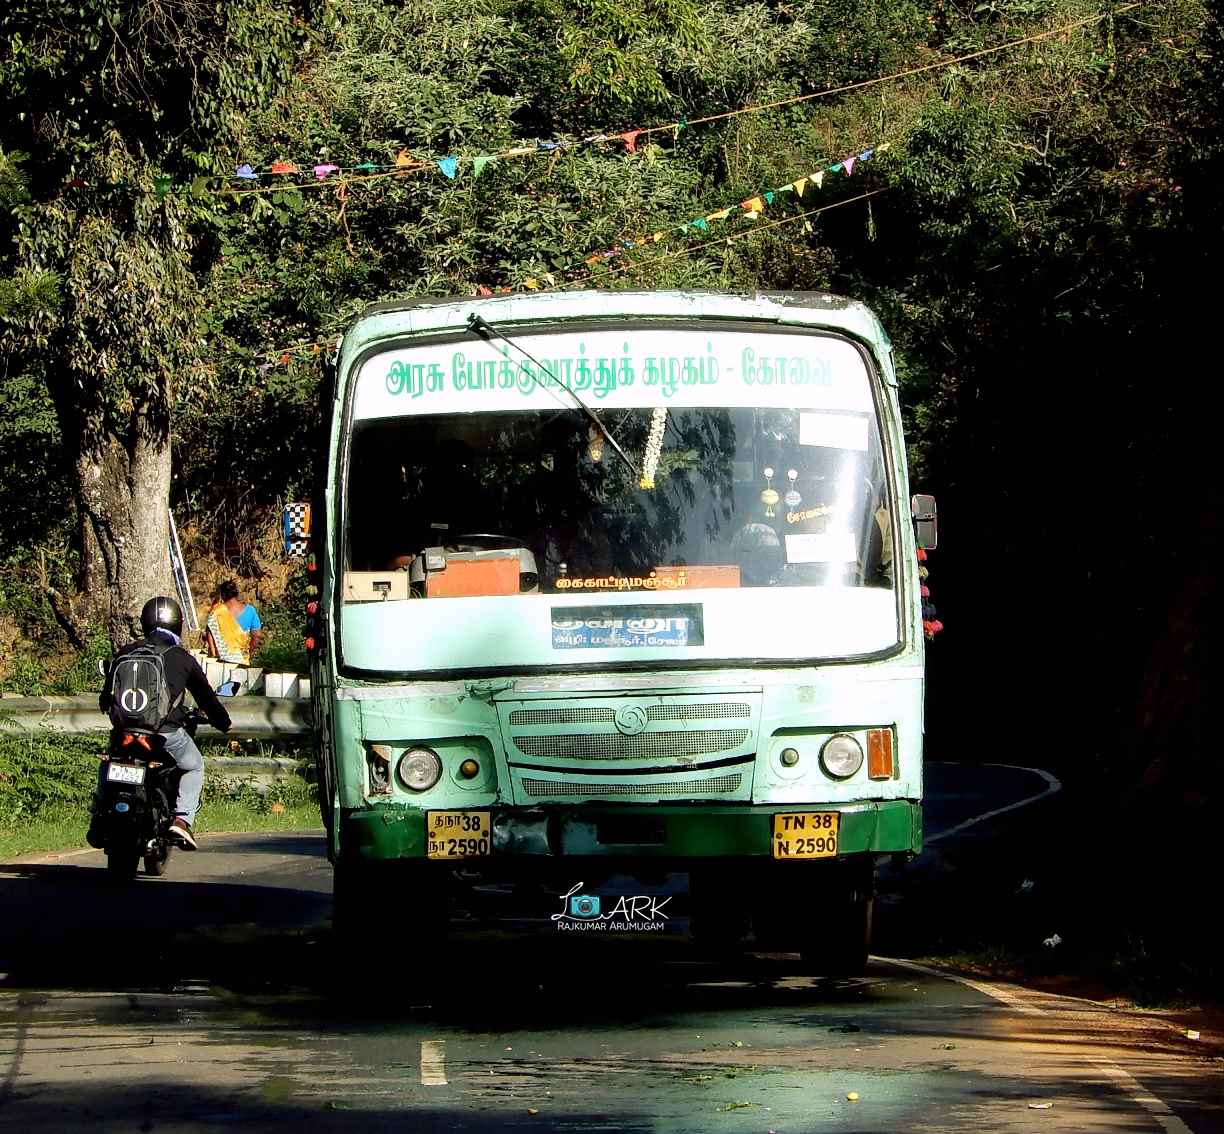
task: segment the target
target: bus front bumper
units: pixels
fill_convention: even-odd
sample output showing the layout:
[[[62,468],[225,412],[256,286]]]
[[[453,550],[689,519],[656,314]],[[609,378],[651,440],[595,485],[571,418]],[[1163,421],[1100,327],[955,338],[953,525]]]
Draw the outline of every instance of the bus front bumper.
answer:
[[[603,805],[538,808],[491,808],[491,854],[484,859],[449,859],[452,865],[521,857],[671,859],[770,857],[774,814],[837,811],[839,815],[838,857],[854,854],[917,854],[922,848],[922,805],[905,799],[844,804],[750,805],[611,807]],[[340,857],[347,860],[426,859],[426,811],[392,803],[342,811],[340,818]]]

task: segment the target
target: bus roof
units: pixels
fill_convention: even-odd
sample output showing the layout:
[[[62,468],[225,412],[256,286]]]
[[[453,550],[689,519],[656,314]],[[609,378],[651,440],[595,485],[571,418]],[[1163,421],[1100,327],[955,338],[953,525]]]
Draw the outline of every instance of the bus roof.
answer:
[[[891,345],[876,315],[863,303],[826,292],[621,291],[611,290],[586,290],[561,292],[517,293],[502,296],[426,298],[385,301],[369,305],[346,329],[340,352],[349,357],[382,340],[408,335],[452,332],[466,329],[469,316],[476,313],[496,326],[625,318],[629,319],[676,320],[711,319],[767,322],[841,330],[872,344],[878,354],[887,354]]]

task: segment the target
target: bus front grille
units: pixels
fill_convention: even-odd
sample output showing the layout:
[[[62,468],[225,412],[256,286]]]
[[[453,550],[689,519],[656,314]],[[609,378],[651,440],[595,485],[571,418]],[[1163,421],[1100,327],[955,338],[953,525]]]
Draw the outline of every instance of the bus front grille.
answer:
[[[691,797],[730,794],[739,790],[742,780],[740,772],[705,779],[680,782],[648,783],[598,783],[544,780],[525,776],[521,782],[525,793],[531,797],[558,796],[582,796],[588,798],[643,796]]]
[[[610,706],[573,706],[535,709],[516,709],[511,711],[508,718],[510,726],[550,725],[590,723],[614,723],[614,708]],[[746,703],[732,702],[706,702],[702,703],[662,704],[646,705],[647,721],[680,721],[714,719],[749,719],[752,714],[752,706]]]
[[[664,731],[628,736],[617,733],[513,736],[513,744],[526,756],[581,760],[627,760],[705,756],[731,751],[747,743],[750,733],[748,729],[719,729],[721,730]]]

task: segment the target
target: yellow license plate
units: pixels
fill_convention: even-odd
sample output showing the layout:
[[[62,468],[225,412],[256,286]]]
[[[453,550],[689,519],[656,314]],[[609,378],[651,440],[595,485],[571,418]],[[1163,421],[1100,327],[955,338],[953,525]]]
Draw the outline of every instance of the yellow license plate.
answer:
[[[809,859],[834,857],[838,854],[839,816],[838,812],[775,813],[772,828],[772,856],[776,859]]]
[[[491,813],[487,811],[427,811],[426,820],[427,857],[431,859],[459,859],[486,856],[490,853],[491,837]]]

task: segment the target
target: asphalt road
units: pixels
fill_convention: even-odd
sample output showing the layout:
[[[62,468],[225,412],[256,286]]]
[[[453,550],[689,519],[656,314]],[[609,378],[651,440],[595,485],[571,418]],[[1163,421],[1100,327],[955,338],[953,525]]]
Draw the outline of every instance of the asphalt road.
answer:
[[[388,938],[341,962],[329,933],[330,875],[320,836],[213,836],[201,853],[177,855],[166,878],[111,885],[95,852],[0,867],[0,1130],[209,1131],[225,1129],[335,1131],[528,1129],[674,1132],[917,1131],[1224,1131],[1220,1061],[1165,1021],[1096,1003],[965,982],[877,958],[864,978],[836,982],[795,975],[794,957],[756,954],[729,961],[702,956],[682,931],[609,938],[557,934],[547,925],[483,915],[503,894],[474,892],[459,904],[467,913],[425,973]],[[965,822],[1047,791],[1048,781],[1025,771],[932,766],[928,781],[928,836],[979,837],[996,821]]]

